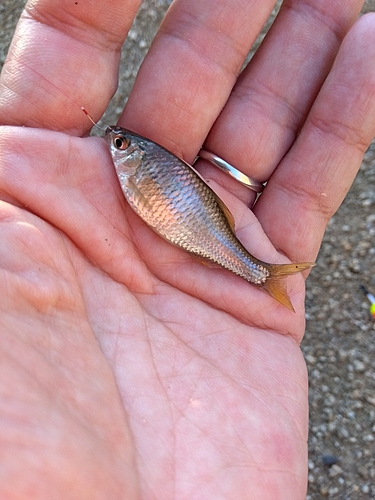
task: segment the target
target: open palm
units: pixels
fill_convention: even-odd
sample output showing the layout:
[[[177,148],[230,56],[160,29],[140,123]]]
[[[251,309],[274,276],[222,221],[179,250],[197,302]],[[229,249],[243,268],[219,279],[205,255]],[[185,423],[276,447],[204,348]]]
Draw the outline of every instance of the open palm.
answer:
[[[304,329],[304,281],[302,275],[287,279],[295,314],[227,271],[210,268],[159,238],[126,206],[104,140],[86,136],[89,126],[77,103],[85,105],[93,116],[100,117],[115,86],[119,50],[139,3],[131,0],[115,3],[92,0],[89,11],[85,2],[32,1],[20,22],[0,83],[0,131],[1,331],[0,440],[6,480],[1,482],[1,497],[23,498],[294,499],[305,498],[307,468],[307,376],[299,345]],[[321,26],[313,48],[321,57],[308,59],[311,42],[301,26],[306,21],[289,1],[260,52],[240,79],[228,99],[244,57],[273,2],[263,2],[262,8],[238,1],[197,3],[181,0],[174,3],[142,68],[120,124],[155,140],[190,162],[206,137],[206,146],[258,180],[271,179],[252,212],[252,195],[203,163],[200,168],[234,212],[239,239],[258,258],[270,262],[314,260],[329,216],[335,211],[349,187],[374,132],[375,39],[374,19],[371,15],[356,23],[345,39],[329,77],[318,94],[340,44],[362,5],[353,0],[337,19],[338,1],[312,12],[309,22],[315,32]],[[301,27],[297,48],[288,38],[291,24]]]

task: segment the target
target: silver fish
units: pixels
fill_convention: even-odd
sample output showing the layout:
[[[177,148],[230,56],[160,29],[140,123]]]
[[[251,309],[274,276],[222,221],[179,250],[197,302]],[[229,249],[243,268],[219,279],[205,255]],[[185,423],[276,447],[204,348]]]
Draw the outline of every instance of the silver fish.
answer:
[[[309,268],[315,264],[309,262],[294,264],[271,264],[258,260],[249,253],[235,236],[233,215],[222,201],[191,166],[158,144],[121,127],[107,127],[105,135],[122,190],[130,206],[153,230],[169,242],[191,253],[225,268],[256,286],[261,288],[289,309],[294,310],[287,293],[282,278]]]

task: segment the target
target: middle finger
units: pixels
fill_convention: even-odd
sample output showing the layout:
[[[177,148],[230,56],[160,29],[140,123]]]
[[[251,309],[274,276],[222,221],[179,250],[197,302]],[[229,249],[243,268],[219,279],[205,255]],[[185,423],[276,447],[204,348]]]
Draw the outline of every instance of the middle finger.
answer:
[[[190,163],[215,122],[206,143],[206,148],[221,156],[241,171],[261,181],[266,180],[292,143],[333,61],[342,39],[358,15],[363,2],[359,0],[308,1],[290,0],[285,2],[278,17],[254,59],[236,82],[240,69],[249,50],[274,5],[270,0],[262,2],[238,0],[208,0],[202,4],[191,0],[175,0],[162,23],[160,30],[140,70],[133,90],[119,123],[156,141]]]
[[[266,0],[260,3],[255,0],[206,0],[200,3],[193,0],[175,0],[168,12],[138,74],[135,84],[120,121],[121,124],[161,144],[186,160],[192,162],[198,150],[228,98],[237,78],[244,60],[273,7],[275,0]]]

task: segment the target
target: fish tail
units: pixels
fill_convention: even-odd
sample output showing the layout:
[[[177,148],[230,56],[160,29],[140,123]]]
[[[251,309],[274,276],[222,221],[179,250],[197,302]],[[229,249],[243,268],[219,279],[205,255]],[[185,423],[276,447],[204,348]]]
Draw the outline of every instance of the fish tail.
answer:
[[[263,285],[263,289],[271,296],[283,305],[294,312],[294,309],[287,292],[286,287],[286,282],[282,279],[289,275],[297,273],[313,267],[316,264],[309,262],[303,262],[305,263],[282,264],[273,264],[269,265],[269,269],[270,275],[267,280]]]

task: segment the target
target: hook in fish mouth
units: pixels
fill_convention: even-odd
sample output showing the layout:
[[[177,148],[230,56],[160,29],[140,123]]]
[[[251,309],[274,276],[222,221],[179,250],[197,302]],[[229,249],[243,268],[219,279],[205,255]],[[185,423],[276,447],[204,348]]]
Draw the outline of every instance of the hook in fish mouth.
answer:
[[[220,157],[213,153],[203,149],[202,148],[196,157],[205,159],[235,179],[243,185],[259,194],[263,191],[265,184],[258,181],[244,174]],[[124,150],[128,148],[129,144],[125,138],[121,134],[121,127],[113,126],[109,126],[105,129],[99,126],[92,118],[84,107],[81,107],[82,110],[94,126],[106,133],[106,138],[111,135],[112,141],[116,141],[116,149],[120,150]],[[119,132],[117,137],[112,136],[118,132]]]
[[[234,178],[239,182],[248,188],[258,193],[262,192],[264,188],[264,184],[244,174],[227,162],[215,154],[206,150],[201,149],[196,158],[202,158],[208,161],[226,173]]]

